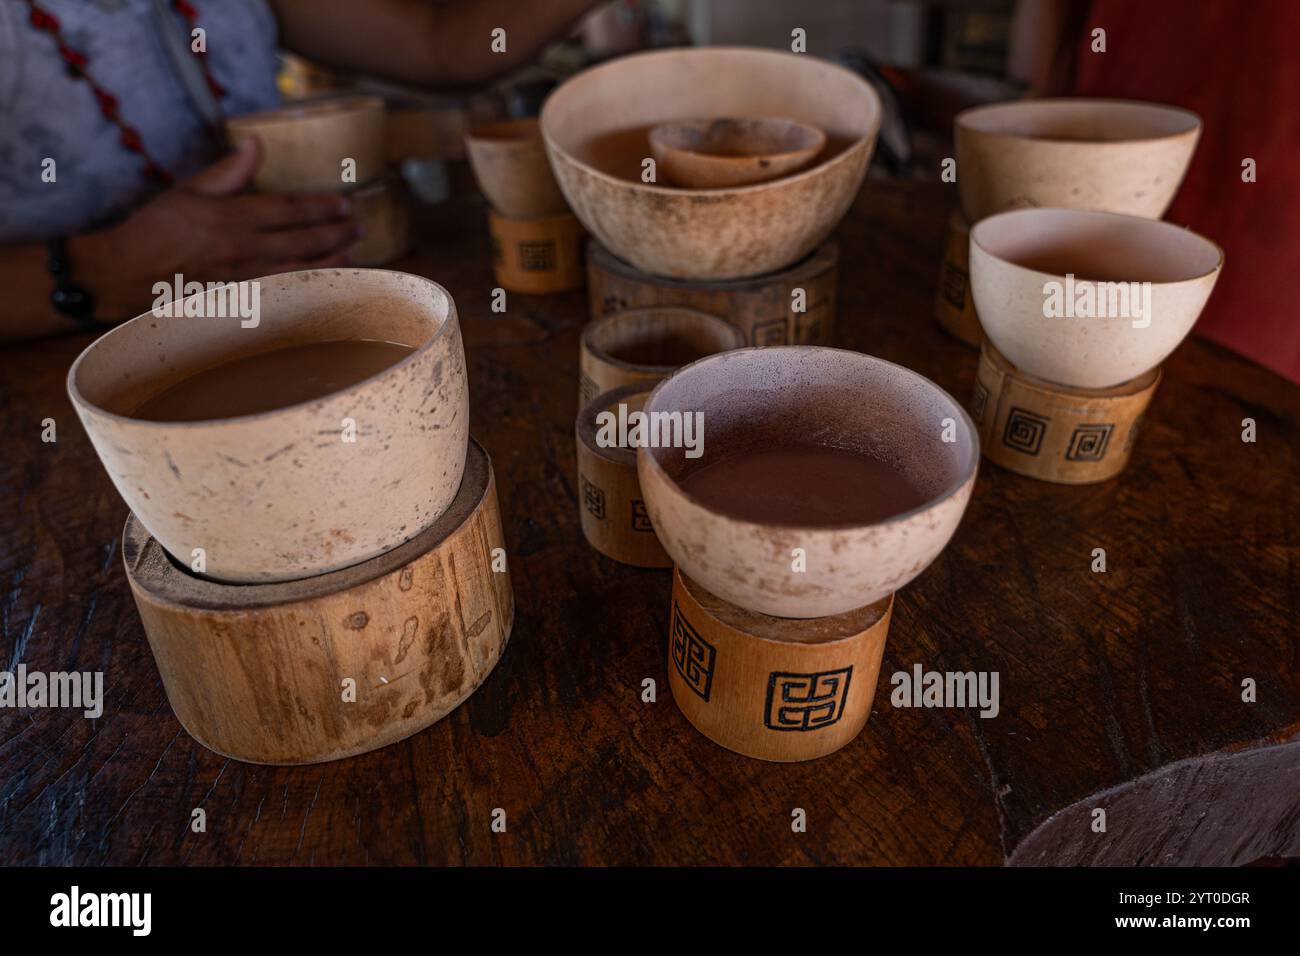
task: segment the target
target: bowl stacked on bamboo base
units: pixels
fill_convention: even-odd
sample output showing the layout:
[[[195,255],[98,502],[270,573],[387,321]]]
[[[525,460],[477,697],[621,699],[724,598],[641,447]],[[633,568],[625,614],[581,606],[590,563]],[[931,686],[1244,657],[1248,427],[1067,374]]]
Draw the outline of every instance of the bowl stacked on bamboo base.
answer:
[[[582,246],[586,233],[569,210],[552,173],[535,117],[504,121],[474,128],[466,137],[466,149],[476,180],[490,204],[489,221],[496,283],[509,291],[534,294],[562,292],[582,286]]]
[[[627,309],[655,306],[686,306],[732,322],[752,345],[828,344],[834,315],[837,250],[826,238],[848,209],[865,176],[881,120],[880,101],[868,84],[852,72],[819,59],[759,49],[704,48],[652,52],[620,58],[578,75],[561,86],[544,105],[540,124],[557,181],[574,212],[595,238],[588,249],[588,279],[592,318]]]
[[[232,142],[253,136],[262,143],[263,161],[253,183],[258,191],[271,194],[332,193],[349,196],[362,236],[349,252],[353,265],[379,266],[404,256],[411,246],[409,208],[400,178],[387,168],[385,110],[382,98],[369,96],[345,96],[301,101],[285,107],[231,118],[227,122],[227,133]]]
[[[896,591],[926,569],[954,533],[973,489],[980,450],[974,426],[956,401],[917,373],[861,353],[818,347],[774,347],[733,350],[696,361],[657,386],[643,405],[647,415],[704,421],[698,457],[689,445],[643,444],[637,450],[638,474],[648,516],[661,545],[676,565],[667,646],[669,682],[683,715],[708,738],[741,754],[773,761],[809,760],[832,752],[858,735],[870,712]]]
[[[960,113],[953,122],[961,208],[949,216],[934,310],[935,319],[946,331],[975,348],[984,338],[970,288],[969,239],[971,225],[990,215],[1017,208],[1040,207],[1110,212],[1155,219],[1162,217],[1180,185],[1199,138],[1200,122],[1193,112],[1157,104],[1105,99],[1039,99],[977,107]]]
[[[971,405],[972,414],[980,428],[985,456],[999,465],[1029,476],[1062,483],[1091,483],[1115,476],[1127,465],[1140,421],[1160,381],[1160,364],[1191,330],[1217,280],[1224,259],[1219,246],[1183,228],[1162,221],[1112,213],[1056,209],[1027,209],[997,214],[981,221],[971,230],[971,288],[985,334]]]
[[[79,357],[69,373],[68,392],[103,464],[132,511],[122,541],[128,577],[173,710],[186,729],[205,746],[238,760],[275,764],[313,763],[361,753],[406,737],[440,719],[477,689],[501,657],[514,619],[492,464],[469,434],[464,353],[455,305],[443,287],[419,277],[379,270],[317,270],[261,278],[259,322],[242,321],[217,289],[186,299],[178,310],[147,313],[104,334]]]
[[[643,308],[617,313],[586,325],[580,343],[579,412],[575,427],[581,527],[588,544],[606,556],[634,567],[667,568],[673,564],[659,544],[649,520],[637,476],[635,450],[602,440],[598,424],[601,414],[607,412],[616,416],[639,412],[654,386],[680,367],[705,356],[745,345],[741,331],[714,316],[686,308]]]

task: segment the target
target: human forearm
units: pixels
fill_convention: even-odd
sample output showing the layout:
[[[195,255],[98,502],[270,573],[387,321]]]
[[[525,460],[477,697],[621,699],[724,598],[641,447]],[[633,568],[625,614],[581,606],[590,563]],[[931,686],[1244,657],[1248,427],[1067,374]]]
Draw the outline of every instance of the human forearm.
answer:
[[[370,0],[362,5],[352,0],[272,0],[285,46],[306,57],[332,67],[384,77],[399,82],[442,88],[464,87],[483,84],[535,58],[545,45],[572,27],[582,15],[597,5],[597,0],[548,0],[544,3],[523,3],[518,0],[449,0],[441,3],[424,0]],[[505,52],[494,52],[491,45],[495,28],[505,29]]]
[[[51,301],[54,283],[47,267],[47,250],[42,242],[0,246],[0,287],[6,290],[5,302],[0,308],[0,341],[16,341],[76,331],[84,328],[77,322],[56,310]],[[109,322],[128,317],[130,294],[116,287],[110,276],[99,268],[102,237],[91,233],[68,240],[67,251],[74,281],[88,290],[97,299],[96,320]],[[142,290],[147,297],[149,288]]]

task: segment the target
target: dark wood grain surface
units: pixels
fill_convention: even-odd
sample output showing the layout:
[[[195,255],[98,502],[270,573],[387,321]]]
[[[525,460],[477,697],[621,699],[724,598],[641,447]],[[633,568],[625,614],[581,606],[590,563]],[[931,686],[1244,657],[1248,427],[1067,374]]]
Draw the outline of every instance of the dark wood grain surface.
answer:
[[[244,765],[204,750],[172,717],[124,578],[118,546],[125,513],[63,393],[66,369],[88,337],[4,347],[0,365],[0,667],[105,672],[105,712],[97,721],[66,710],[0,710],[0,862],[62,864],[691,864],[995,864],[1011,862],[1243,863],[1267,855],[1300,855],[1300,551],[1300,388],[1196,339],[1172,356],[1129,469],[1117,480],[1088,488],[1043,484],[984,464],[971,506],[948,551],[899,595],[872,718],[859,738],[833,756],[803,765],[770,765],[728,753],[692,730],[670,700],[664,664],[670,574],[621,567],[586,547],[578,530],[573,439],[579,330],[586,318],[584,292],[544,298],[512,296],[505,316],[488,310],[492,281],[482,201],[464,198],[425,215],[417,254],[399,266],[434,277],[453,292],[462,315],[470,372],[473,432],[491,453],[498,478],[517,605],[516,627],[502,663],[471,701],[426,732],[376,753],[327,765],[286,769]],[[956,197],[935,185],[870,183],[838,234],[843,250],[836,342],[915,367],[965,402],[977,355],[940,332],[929,317],[945,215]],[[920,662],[926,669],[998,671],[1001,714],[982,720],[973,709],[894,709],[888,676]],[[658,703],[640,701],[644,678],[658,681]],[[44,418],[57,421],[58,443],[40,442]],[[1258,422],[1258,442],[1240,441],[1244,417]],[[792,809],[807,811],[807,833],[791,832]],[[1095,547],[1106,548],[1108,571],[1090,571]],[[190,831],[192,810],[206,810],[207,833]],[[506,810],[506,833],[490,829],[494,808]],[[1106,833],[1092,830],[1095,808],[1107,810]],[[1245,678],[1256,682],[1257,702],[1241,701]]]

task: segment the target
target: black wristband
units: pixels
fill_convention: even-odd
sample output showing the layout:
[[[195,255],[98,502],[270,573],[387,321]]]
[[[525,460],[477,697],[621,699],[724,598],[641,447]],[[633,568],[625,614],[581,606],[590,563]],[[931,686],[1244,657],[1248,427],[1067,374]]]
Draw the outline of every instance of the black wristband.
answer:
[[[71,267],[68,256],[66,238],[55,238],[47,242],[47,268],[55,283],[50,299],[52,306],[60,313],[67,316],[85,328],[97,328],[94,318],[94,297],[87,289],[72,280]]]

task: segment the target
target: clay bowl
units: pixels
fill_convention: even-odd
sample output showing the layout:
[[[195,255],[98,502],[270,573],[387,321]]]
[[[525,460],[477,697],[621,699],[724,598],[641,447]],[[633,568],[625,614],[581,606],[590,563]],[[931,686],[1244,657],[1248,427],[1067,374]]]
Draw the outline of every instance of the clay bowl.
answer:
[[[777,617],[810,618],[839,614],[874,603],[907,584],[931,563],[954,533],[972,492],[979,460],[979,442],[974,424],[958,402],[925,377],[893,363],[852,351],[810,346],[745,348],[714,355],[687,366],[657,386],[643,408],[647,412],[702,412],[705,424],[703,456],[691,461],[682,448],[638,448],[638,474],[649,516],[661,543],[683,572],[713,594],[740,607]],[[920,506],[880,521],[799,526],[744,520],[703,503],[680,484],[695,470],[751,450],[816,445],[855,452],[888,464],[907,479],[924,500]],[[806,570],[794,570],[795,548],[804,550]]]
[[[536,118],[503,121],[475,128],[464,138],[471,167],[481,190],[497,213],[511,219],[538,219],[558,216],[569,211],[553,175]]]
[[[727,188],[762,182],[786,176],[809,164],[825,146],[826,138],[820,130],[793,120],[777,118],[721,118],[685,123],[661,124],[650,129],[649,141],[659,174],[672,184],[693,189]]]
[[[959,112],[954,121],[958,181],[963,209],[970,223],[1008,209],[1030,206],[1108,211],[1153,218],[1162,216],[1177,191],[1199,138],[1201,125],[1198,115],[1180,108],[1144,102],[1103,99],[1038,99],[978,107]]]
[[[1184,228],[1157,220],[1113,213],[1052,209],[1022,209],[983,219],[971,230],[970,275],[973,301],[985,334],[1020,371],[1057,384],[1086,388],[1106,388],[1124,383],[1158,366],[1191,330],[1215,284],[1224,259],[1220,247]],[[1077,302],[1083,280],[1089,280],[1098,304],[1105,298],[1107,317],[1072,317],[1048,316],[1050,288]],[[1115,283],[1151,283],[1150,311],[1139,317],[1131,302],[1126,310]],[[1066,273],[1073,273],[1073,295],[1065,284]],[[1116,292],[1115,307],[1109,303],[1112,289]]]
[[[370,96],[348,96],[306,101],[281,108],[233,117],[227,121],[228,136],[233,143],[251,136],[261,141],[264,160],[253,182],[258,191],[269,193],[340,192],[371,181],[383,173],[386,159],[386,132],[384,103],[381,98]],[[343,160],[355,160],[355,182],[343,182]]]
[[[584,404],[601,393],[636,382],[658,382],[682,366],[714,353],[745,346],[744,334],[737,328],[715,316],[692,309],[673,307],[652,307],[619,312],[591,322],[584,328],[580,344],[581,400]]]
[[[187,307],[206,306],[206,318],[145,314],[107,332],[84,351],[69,370],[68,391],[84,427],[118,491],[154,538],[186,568],[192,568],[194,548],[204,549],[207,577],[241,583],[291,580],[341,569],[368,559],[418,535],[447,509],[460,484],[468,440],[468,396],[461,334],[452,297],[435,282],[397,272],[358,269],[293,272],[259,279],[261,322],[246,329],[239,318],[219,318],[217,292],[183,299]],[[366,379],[313,400],[238,417],[201,421],[161,422],[132,417],[140,405],[196,372],[233,359],[295,345],[357,339],[402,343],[416,351]],[[355,441],[345,440],[346,419],[354,423]]]
[[[865,175],[882,117],[879,98],[867,83],[848,70],[810,56],[756,49],[719,47],[654,51],[617,59],[578,74],[552,93],[541,113],[541,127],[556,178],[573,212],[613,254],[646,273],[687,280],[726,280],[774,272],[806,256],[821,243],[847,211]],[[702,116],[786,117],[822,130],[828,142],[814,166],[766,183],[719,189],[692,190],[641,181],[643,162],[652,157],[648,130],[662,124],[691,121]]]

